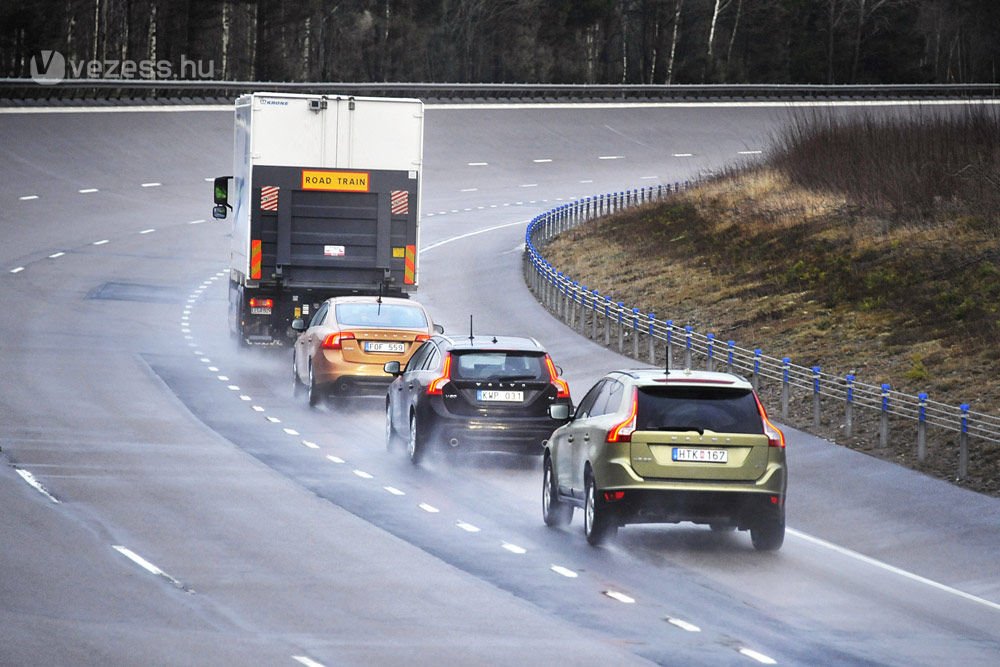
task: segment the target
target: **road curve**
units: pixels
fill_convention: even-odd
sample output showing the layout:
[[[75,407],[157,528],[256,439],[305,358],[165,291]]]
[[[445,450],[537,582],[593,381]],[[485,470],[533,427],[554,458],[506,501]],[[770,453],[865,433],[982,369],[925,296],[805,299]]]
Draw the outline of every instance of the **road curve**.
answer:
[[[209,177],[230,172],[231,114],[224,110],[0,114],[3,177],[0,181],[0,288],[3,294],[0,411],[0,664],[394,664],[633,663],[688,664],[994,664],[1000,652],[999,502],[789,430],[789,536],[778,554],[756,554],[745,534],[717,534],[695,526],[627,527],[609,548],[589,548],[577,520],[565,531],[541,525],[538,461],[494,456],[431,461],[417,469],[384,447],[381,402],[358,399],[312,411],[291,396],[290,357],[284,352],[234,349],[225,329],[227,225],[209,221]],[[479,331],[534,334],[564,368],[577,398],[605,370],[633,363],[578,336],[538,307],[519,277],[524,224],[535,214],[575,196],[692,178],[765,149],[768,136],[789,114],[785,107],[675,106],[640,108],[494,109],[428,108],[419,298],[450,331],[464,331],[471,313]]]

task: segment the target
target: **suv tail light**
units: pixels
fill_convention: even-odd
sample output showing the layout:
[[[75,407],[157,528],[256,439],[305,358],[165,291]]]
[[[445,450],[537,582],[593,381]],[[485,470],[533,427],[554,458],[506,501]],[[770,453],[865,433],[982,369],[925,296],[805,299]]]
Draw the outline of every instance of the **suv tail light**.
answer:
[[[342,349],[342,341],[347,340],[356,340],[354,332],[337,332],[326,337],[322,344],[322,348],[325,349],[337,350]]]
[[[754,395],[763,424],[764,434],[768,437],[769,445],[773,447],[785,448],[785,438],[783,432],[772,424],[767,417],[766,411],[758,396],[755,394]]]
[[[428,386],[426,391],[427,395],[442,395],[444,386],[450,381],[451,353],[446,353],[444,359],[444,363],[441,376],[433,380]]]
[[[550,375],[550,383],[556,387],[557,391],[557,398],[569,398],[570,394],[568,385],[566,381],[558,377],[558,373],[556,369],[553,361],[547,353],[545,356],[545,363]]]
[[[636,421],[638,401],[637,389],[633,388],[631,404],[629,413],[625,420],[612,427],[608,432],[606,439],[607,443],[631,442],[631,436],[636,428]]]

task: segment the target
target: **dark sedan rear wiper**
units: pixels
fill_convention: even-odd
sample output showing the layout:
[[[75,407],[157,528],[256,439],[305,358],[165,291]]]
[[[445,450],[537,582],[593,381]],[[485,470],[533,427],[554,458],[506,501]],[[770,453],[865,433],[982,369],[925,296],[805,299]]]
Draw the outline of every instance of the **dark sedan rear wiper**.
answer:
[[[675,426],[671,425],[669,426],[659,426],[643,428],[638,430],[657,431],[686,432],[692,431],[696,432],[700,435],[704,435],[705,428],[698,426]]]

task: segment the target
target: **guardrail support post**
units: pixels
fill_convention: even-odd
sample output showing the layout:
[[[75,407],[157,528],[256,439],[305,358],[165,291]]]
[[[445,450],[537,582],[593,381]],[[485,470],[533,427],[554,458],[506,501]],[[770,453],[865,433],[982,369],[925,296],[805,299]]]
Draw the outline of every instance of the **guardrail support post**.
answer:
[[[605,296],[604,315],[604,346],[610,346],[610,311],[611,301],[609,296]]]
[[[926,457],[926,409],[928,394],[921,391],[918,395],[919,402],[918,411],[917,444],[917,456],[919,462],[923,462]]]
[[[727,366],[728,372],[733,373],[734,371],[734,358],[735,340],[727,340],[727,347],[728,348],[727,355]]]
[[[760,370],[762,351],[760,348],[754,348],[754,356],[752,378],[752,384],[754,391],[759,391],[759,386]]]
[[[654,366],[656,362],[655,347],[655,333],[654,329],[655,317],[655,313],[648,313],[648,343],[649,363]]]
[[[968,447],[968,416],[970,404],[960,404],[961,416],[961,429],[959,441],[960,447],[958,474],[958,479],[962,480],[967,478],[968,470],[968,460],[969,456]]]
[[[673,343],[672,339],[673,329],[673,320],[668,320],[665,322],[666,326],[667,343],[666,341],[666,369],[673,369]]]
[[[707,371],[714,371],[714,349],[715,337],[714,333],[708,333],[706,337],[707,339],[707,345],[706,368]]]
[[[813,378],[813,427],[817,429],[820,427],[820,401],[821,393],[820,389],[821,367],[819,366],[812,366]]]
[[[564,311],[564,297],[563,276],[563,272],[557,272],[556,285],[557,290],[556,297],[556,314],[558,318],[563,319]]]
[[[589,294],[589,290],[587,286],[583,286],[580,293],[579,322],[579,331],[581,335],[585,335],[586,328],[587,298]]]
[[[633,315],[632,320],[632,327],[633,349],[632,354],[633,358],[638,359],[639,355],[639,337],[638,320],[639,308],[633,308],[632,311]]]
[[[853,385],[856,378],[852,373],[845,376],[846,388],[845,413],[845,437],[851,437],[853,433]]]
[[[690,325],[685,325],[685,369],[690,369],[692,365],[692,335],[693,327]]]
[[[878,448],[884,448],[888,445],[889,437],[889,428],[888,419],[890,404],[890,392],[891,388],[889,384],[883,383],[881,386],[881,410],[879,440]]]
[[[599,306],[600,294],[598,290],[594,289],[592,293],[593,297],[592,306],[591,335],[590,338],[596,342],[597,338],[598,310]]]
[[[576,297],[579,292],[579,282],[574,281],[570,287],[569,302],[568,325],[571,329],[575,329],[576,315]]]
[[[624,302],[617,302],[617,327],[618,349],[619,353],[623,353],[624,347],[624,343],[623,339],[624,335],[624,322],[623,320]]]
[[[781,400],[781,412],[782,422],[787,421],[788,417],[789,397],[790,388],[789,383],[790,361],[789,357],[782,358],[782,377]]]

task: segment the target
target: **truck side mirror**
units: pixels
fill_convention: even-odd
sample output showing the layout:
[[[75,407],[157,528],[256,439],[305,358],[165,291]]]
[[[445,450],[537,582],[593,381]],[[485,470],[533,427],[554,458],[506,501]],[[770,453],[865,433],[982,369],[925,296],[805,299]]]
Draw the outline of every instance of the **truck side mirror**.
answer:
[[[223,176],[221,177],[216,177],[213,184],[214,196],[213,218],[218,219],[226,219],[228,211],[231,207],[228,203],[228,186],[231,176]]]
[[[214,178],[214,203],[217,205],[228,205],[228,183],[232,176],[222,176]]]

